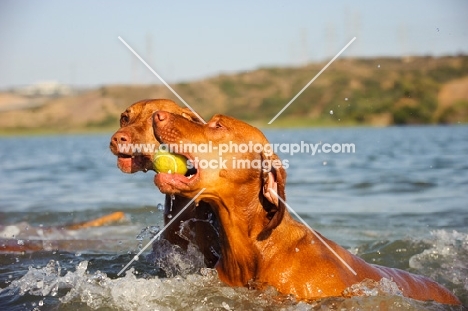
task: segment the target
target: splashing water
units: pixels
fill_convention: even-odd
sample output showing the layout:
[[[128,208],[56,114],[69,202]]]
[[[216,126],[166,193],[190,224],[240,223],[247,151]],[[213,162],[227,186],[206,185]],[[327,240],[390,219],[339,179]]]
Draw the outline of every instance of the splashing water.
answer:
[[[2,300],[15,299],[29,302],[30,310],[41,306],[45,310],[59,307],[60,310],[84,310],[108,309],[129,310],[245,310],[249,309],[290,310],[373,310],[377,308],[388,310],[464,310],[459,307],[444,306],[433,302],[420,302],[402,296],[397,286],[391,280],[383,279],[378,282],[364,281],[351,286],[343,293],[352,297],[337,297],[305,302],[298,302],[292,297],[281,295],[271,288],[261,291],[244,288],[228,287],[220,281],[215,270],[204,267],[203,256],[191,244],[186,251],[163,240],[157,240],[153,246],[153,252],[141,258],[123,277],[117,278],[114,273],[128,262],[129,255],[102,260],[97,255],[85,254],[77,261],[69,262],[69,258],[76,258],[73,253],[59,253],[55,255],[56,259],[45,261],[43,268],[34,263],[23,276],[9,282],[7,287],[0,291],[0,309],[8,309],[9,305],[2,307]],[[455,292],[465,303],[468,284],[468,275],[465,264],[468,260],[468,234],[441,230],[432,232],[432,238],[427,242],[431,246],[410,257],[410,264],[418,273],[428,275],[445,284],[457,284]],[[145,228],[141,234],[149,236],[154,233],[153,228]],[[182,236],[191,234],[191,231],[184,231]],[[411,247],[411,241],[407,241],[406,247]],[[48,254],[43,257],[52,258],[52,253]],[[154,271],[161,271],[155,275]]]
[[[398,288],[397,284],[390,280],[386,278],[382,278],[379,282],[373,280],[367,279],[359,283],[353,285],[344,290],[343,295],[348,297],[357,296],[376,296],[383,295],[398,296],[402,296],[403,294],[399,288]]]
[[[20,295],[28,294],[38,296],[56,296],[59,289],[70,289],[66,294],[58,299],[65,310],[68,304],[72,309],[76,307],[76,303],[82,303],[91,309],[108,308],[115,308],[121,310],[183,310],[189,308],[193,308],[201,310],[212,310],[216,308],[228,309],[243,308],[250,308],[267,307],[269,296],[275,296],[276,292],[271,290],[261,293],[249,290],[245,288],[237,289],[227,287],[220,282],[215,270],[205,268],[201,269],[199,274],[192,274],[184,277],[164,278],[153,277],[148,279],[139,278],[132,267],[123,278],[111,279],[104,273],[100,271],[90,274],[87,270],[89,262],[85,261],[79,263],[75,272],[68,272],[64,276],[60,275],[60,265],[58,261],[51,260],[45,268],[30,268],[26,275],[10,284],[5,291],[9,291],[11,295],[18,290]]]
[[[443,230],[431,231],[433,238],[431,241],[432,247],[423,251],[422,253],[412,256],[409,261],[409,265],[419,273],[426,275],[439,282],[444,283],[450,282],[457,285],[454,291],[455,295],[468,299],[468,234],[455,231],[450,232]]]
[[[14,280],[9,287],[19,289],[19,294],[23,296],[26,292],[32,295],[43,296],[56,296],[59,286],[59,278],[61,270],[60,263],[53,260],[51,260],[44,268],[40,268],[36,269],[30,266],[28,272],[24,277],[18,280]],[[77,268],[77,272],[81,268],[80,264]],[[86,269],[86,264],[83,268]]]
[[[191,244],[188,245],[187,252],[178,246],[170,243],[165,239],[154,241],[153,250],[145,259],[163,271],[167,277],[184,276],[195,273],[201,269],[206,267],[204,263],[204,258],[203,254],[199,252],[197,248]]]
[[[173,194],[171,194],[170,199],[170,210],[171,214],[173,210],[173,206],[175,199],[175,195]]]
[[[172,214],[173,210],[173,206],[175,199],[175,195],[173,194],[170,196],[169,211],[166,215],[168,219],[170,219],[174,216]]]
[[[152,239],[156,234],[160,232],[160,230],[161,230],[159,226],[148,226],[141,230],[141,232],[136,236],[136,240],[139,241],[138,245],[138,249],[141,250],[143,246],[142,241],[146,238]]]
[[[371,310],[377,307],[387,310],[458,310],[462,309],[452,309],[430,302],[419,302],[395,294],[395,284],[389,280],[383,280],[374,283],[362,282],[349,288],[350,292],[358,293],[365,295],[348,298],[335,297],[308,302],[299,302],[288,296],[284,296],[278,293],[272,288],[261,291],[248,289],[243,287],[228,287],[220,281],[215,270],[204,268],[200,269],[199,273],[169,278],[150,277],[146,278],[140,277],[133,268],[127,271],[124,277],[112,279],[105,273],[98,271],[91,273],[87,270],[89,262],[84,260],[78,264],[75,272],[68,272],[62,276],[59,262],[52,260],[43,268],[32,268],[20,279],[13,282],[3,291],[8,291],[10,295],[19,291],[20,296],[27,294],[41,297],[56,296],[61,310],[76,310],[77,305],[81,305],[80,310],[110,309],[129,310],[253,310]],[[39,299],[45,307],[49,306],[46,299]],[[66,294],[59,294],[63,290],[67,290]]]

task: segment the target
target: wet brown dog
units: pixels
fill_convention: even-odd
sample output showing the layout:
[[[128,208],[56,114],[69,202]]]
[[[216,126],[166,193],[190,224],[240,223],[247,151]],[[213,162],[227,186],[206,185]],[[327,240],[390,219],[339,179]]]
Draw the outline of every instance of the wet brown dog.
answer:
[[[178,115],[192,122],[200,122],[197,117],[188,109],[180,107],[171,100],[159,99],[139,101],[130,106],[121,114],[119,130],[112,137],[110,143],[110,151],[117,156],[117,165],[122,172],[127,173],[154,171],[152,158],[159,145],[153,134],[152,123],[152,116],[155,111],[167,111]],[[217,232],[208,221],[212,212],[208,204],[200,202],[198,208],[193,204],[187,208],[183,214],[164,232],[163,238],[174,244],[186,249],[189,242],[179,235],[179,224],[183,221],[194,219],[201,220],[191,222],[191,231],[195,234],[191,237],[191,242],[196,245],[203,254],[205,259],[205,264],[212,268],[218,259],[219,247]],[[169,215],[175,215],[191,200],[177,195],[171,203],[171,196],[166,195],[165,202],[165,224],[170,221]],[[122,148],[122,146],[138,145],[146,144],[148,150],[134,150]]]
[[[369,264],[333,242],[311,232],[307,227],[293,219],[283,204],[286,174],[281,162],[275,154],[267,152],[250,150],[245,152],[232,148],[223,153],[221,160],[220,152],[227,145],[237,144],[268,145],[268,141],[259,130],[241,121],[226,116],[216,115],[205,125],[193,122],[178,115],[161,111],[154,114],[154,134],[161,143],[174,144],[211,145],[213,149],[201,148],[181,153],[194,163],[211,164],[210,168],[198,167],[195,175],[190,178],[175,174],[159,174],[155,176],[155,183],[163,193],[194,197],[201,189],[206,188],[197,199],[210,203],[220,222],[221,257],[216,266],[220,279],[231,286],[245,286],[250,283],[272,285],[282,293],[295,295],[298,299],[315,299],[325,297],[347,295],[346,291],[351,285],[367,280],[378,282],[384,277],[396,283],[404,296],[419,300],[432,300],[447,304],[460,304],[459,300],[446,289],[430,279],[400,270]],[[356,273],[345,267],[339,258],[348,264]],[[336,252],[336,256],[325,246],[324,241]],[[244,161],[245,166],[241,169],[239,160]]]

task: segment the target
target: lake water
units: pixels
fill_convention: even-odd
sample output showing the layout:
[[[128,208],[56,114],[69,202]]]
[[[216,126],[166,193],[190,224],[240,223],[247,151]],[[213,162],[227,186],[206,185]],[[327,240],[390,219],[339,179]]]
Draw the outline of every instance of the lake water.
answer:
[[[422,303],[397,296],[385,295],[347,299],[336,298],[307,303],[281,298],[272,290],[264,292],[228,287],[220,283],[214,271],[196,266],[189,254],[186,258],[174,255],[170,261],[178,275],[163,278],[164,267],[152,266],[142,255],[125,276],[117,277],[117,272],[152,238],[145,228],[152,226],[162,226],[162,213],[157,207],[164,199],[153,183],[153,173],[122,174],[116,166],[116,158],[110,153],[108,145],[111,134],[105,135],[71,135],[40,137],[18,137],[0,138],[0,243],[24,244],[33,241],[49,246],[48,251],[0,254],[0,310],[108,310],[241,310],[246,309],[269,310],[312,310],[332,308],[373,310],[378,306],[386,306],[388,310],[456,310],[430,302]],[[271,143],[353,143],[356,153],[278,154],[289,161],[286,195],[288,204],[304,218],[310,226],[370,262],[404,269],[431,277],[452,290],[467,305],[468,298],[468,127],[415,127],[265,130]],[[95,218],[114,211],[123,211],[127,217],[124,222],[110,226],[74,231],[59,230],[54,227]]]

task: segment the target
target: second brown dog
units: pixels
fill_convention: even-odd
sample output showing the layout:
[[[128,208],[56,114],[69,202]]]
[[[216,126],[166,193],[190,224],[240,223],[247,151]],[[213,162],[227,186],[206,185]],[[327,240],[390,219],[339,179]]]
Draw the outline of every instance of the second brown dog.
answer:
[[[174,101],[163,99],[153,99],[136,102],[129,107],[120,115],[120,127],[113,135],[110,141],[110,150],[117,158],[117,165],[122,172],[127,173],[154,171],[152,158],[159,145],[153,134],[152,123],[152,116],[154,112],[162,110],[176,114],[192,122],[200,122],[197,117],[188,109],[179,107]],[[181,222],[192,220],[190,229],[193,233],[188,239],[200,250],[204,257],[205,263],[208,267],[213,267],[218,260],[219,244],[217,231],[209,221],[212,210],[206,202],[199,202],[197,209],[193,203],[188,207],[173,224],[164,231],[163,238],[174,244],[186,249],[189,242],[186,238],[182,238],[179,234]],[[172,216],[180,212],[191,199],[177,195],[172,197],[166,194],[164,218],[166,224],[170,221]],[[149,146],[154,146],[154,150],[146,152],[133,150],[122,151],[122,145],[140,145],[145,144]]]

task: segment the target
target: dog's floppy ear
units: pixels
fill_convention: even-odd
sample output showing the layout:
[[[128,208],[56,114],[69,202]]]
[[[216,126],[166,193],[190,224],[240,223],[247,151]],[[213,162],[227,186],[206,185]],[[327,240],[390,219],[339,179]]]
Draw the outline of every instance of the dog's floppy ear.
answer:
[[[268,223],[258,236],[257,239],[262,240],[268,238],[271,233],[282,221],[286,207],[284,203],[285,201],[285,192],[286,170],[281,166],[275,165],[271,165],[271,169],[268,171],[263,171],[262,199],[263,207],[267,213],[267,217],[270,219]],[[274,154],[269,159],[271,163],[281,163],[280,159]],[[265,157],[261,156],[264,160]]]

